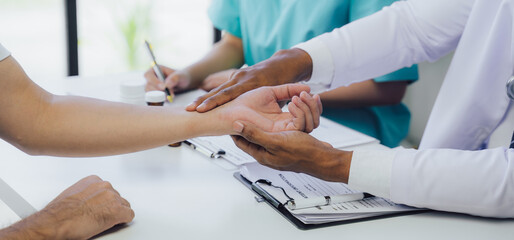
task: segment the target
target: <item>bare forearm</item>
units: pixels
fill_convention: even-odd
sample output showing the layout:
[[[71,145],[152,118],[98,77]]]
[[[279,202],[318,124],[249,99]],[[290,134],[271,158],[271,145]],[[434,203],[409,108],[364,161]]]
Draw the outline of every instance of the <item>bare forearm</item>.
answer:
[[[59,226],[55,223],[50,222],[48,216],[40,212],[33,214],[27,218],[20,221],[6,228],[0,230],[0,239],[5,240],[11,240],[32,239],[36,240],[53,239],[64,239],[57,234],[57,229]]]
[[[209,125],[212,121],[200,121],[210,116],[185,111],[179,108],[135,106],[86,98],[69,96],[53,96],[41,104],[42,108],[33,120],[28,119],[18,123],[14,126],[21,141],[16,143],[18,147],[29,153],[37,155],[82,156],[94,156],[118,154],[137,151],[179,141],[200,135],[214,134],[217,128]]]
[[[352,107],[365,107],[374,106],[391,105],[400,103],[405,93],[408,82],[405,81],[378,83],[373,80],[369,80],[363,82],[355,83],[347,87],[342,87],[325,92],[320,95],[324,106],[333,107],[349,108]]]

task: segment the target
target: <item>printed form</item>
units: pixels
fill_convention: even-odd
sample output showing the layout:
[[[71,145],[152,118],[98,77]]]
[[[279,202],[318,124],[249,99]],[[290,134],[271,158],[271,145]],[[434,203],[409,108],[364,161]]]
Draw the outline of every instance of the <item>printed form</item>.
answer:
[[[312,197],[340,195],[359,192],[351,189],[344,183],[333,182],[329,182],[301,173],[288,172],[275,170],[256,163],[250,163],[242,167],[240,174],[249,181],[254,182],[260,179],[264,179],[270,181],[272,185],[282,187],[291,198],[296,199],[307,199]],[[371,216],[376,216],[398,212],[417,210],[403,205],[399,205],[394,203],[389,200],[377,197],[373,197],[355,201],[328,205],[324,206],[293,210],[287,210],[304,223],[316,223],[316,224],[335,221],[361,218]],[[259,185],[279,201],[284,204],[288,199],[280,189],[262,184]]]

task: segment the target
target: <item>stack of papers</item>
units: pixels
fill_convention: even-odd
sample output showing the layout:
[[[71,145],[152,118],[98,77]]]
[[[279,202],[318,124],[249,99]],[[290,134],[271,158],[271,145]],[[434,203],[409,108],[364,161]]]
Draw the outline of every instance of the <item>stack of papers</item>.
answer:
[[[378,142],[378,140],[322,117],[320,119],[320,126],[311,133],[312,136],[322,141],[330,143],[334,148],[342,148],[375,142]],[[196,145],[202,146],[210,151],[214,153],[222,150],[226,153],[222,157],[236,166],[240,166],[244,164],[256,162],[255,159],[237,147],[232,140],[230,136],[215,136],[211,137],[200,137],[188,140]]]
[[[279,171],[261,165],[257,163],[251,163],[242,167],[240,173],[243,177],[252,182],[262,179],[268,180],[275,186],[282,187],[288,195],[294,199],[305,199],[322,196],[330,196],[354,193],[358,192],[351,189],[344,183],[328,182],[305,174],[290,172]],[[319,224],[337,221],[356,219],[418,210],[418,209],[396,204],[387,199],[376,197],[372,197],[361,200],[295,210],[286,209],[295,217],[305,224]],[[282,191],[278,188],[264,185],[259,185],[281,203],[285,204],[288,199]]]

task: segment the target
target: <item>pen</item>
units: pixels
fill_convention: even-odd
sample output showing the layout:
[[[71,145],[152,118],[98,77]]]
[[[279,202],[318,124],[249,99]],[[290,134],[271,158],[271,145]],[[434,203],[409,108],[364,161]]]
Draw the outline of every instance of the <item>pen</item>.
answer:
[[[373,195],[366,193],[350,193],[352,194],[347,194],[331,196],[322,196],[313,198],[293,200],[288,201],[286,206],[291,210],[301,209],[314,207],[319,206],[324,206],[332,204],[361,200],[367,197],[372,197]]]
[[[152,60],[152,67],[155,73],[160,81],[165,82],[165,78],[163,73],[156,61],[156,59],[151,48],[151,46],[148,41],[145,40],[145,45],[148,52]],[[167,95],[167,98],[170,103],[173,101],[173,97],[172,97],[170,92],[168,88],[166,86],[165,91]]]
[[[225,151],[221,150],[220,150],[217,152],[213,152],[204,147],[200,146],[201,145],[196,145],[187,140],[183,142],[194,150],[196,150],[208,157],[211,158],[220,158],[222,154],[223,156],[225,153]]]

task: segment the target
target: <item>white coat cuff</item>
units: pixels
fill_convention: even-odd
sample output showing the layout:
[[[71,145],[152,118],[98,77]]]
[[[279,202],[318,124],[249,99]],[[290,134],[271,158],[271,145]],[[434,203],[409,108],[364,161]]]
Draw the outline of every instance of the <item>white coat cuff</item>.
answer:
[[[308,53],[311,58],[313,66],[311,78],[304,83],[311,87],[311,93],[319,93],[325,91],[329,89],[333,79],[334,73],[334,65],[331,53],[327,45],[321,40],[315,38],[305,42],[292,47],[301,49]]]
[[[350,168],[349,180],[348,184],[352,189],[361,191],[385,198],[390,198],[390,187],[392,166],[395,155],[395,150],[372,150],[374,151],[366,150],[361,151],[354,151]]]

